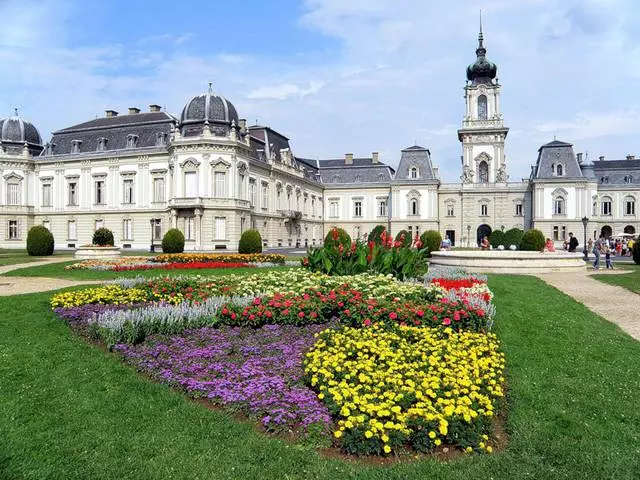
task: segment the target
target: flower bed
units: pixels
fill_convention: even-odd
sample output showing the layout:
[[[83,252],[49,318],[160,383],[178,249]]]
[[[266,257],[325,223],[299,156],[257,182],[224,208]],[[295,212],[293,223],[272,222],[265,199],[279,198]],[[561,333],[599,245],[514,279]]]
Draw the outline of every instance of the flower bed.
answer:
[[[491,418],[501,405],[504,363],[497,339],[489,332],[493,319],[492,295],[483,278],[459,275],[454,278],[442,276],[423,282],[400,282],[390,276],[366,274],[347,276],[332,276],[294,269],[260,274],[219,277],[189,276],[120,279],[107,286],[53,295],[51,305],[74,329],[79,327],[122,354],[126,361],[160,380],[258,419],[269,430],[318,435],[346,452],[360,455],[401,453],[407,451],[429,452],[441,445],[454,446],[466,451],[491,452]]]
[[[227,254],[205,253],[180,253],[178,254],[163,254],[156,256],[154,261],[159,262],[168,263],[175,262],[179,263],[198,262],[242,262],[251,263],[266,262],[276,264],[285,264],[285,256],[280,254],[237,254],[231,253]]]

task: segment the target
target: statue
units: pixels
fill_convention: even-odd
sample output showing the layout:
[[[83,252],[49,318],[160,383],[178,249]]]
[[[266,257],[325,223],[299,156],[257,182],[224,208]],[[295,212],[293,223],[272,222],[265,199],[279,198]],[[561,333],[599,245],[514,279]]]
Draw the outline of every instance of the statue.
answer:
[[[460,178],[463,183],[472,183],[473,181],[474,172],[471,169],[469,165],[464,165],[463,168],[463,172]]]
[[[501,183],[506,183],[508,179],[508,176],[506,172],[506,165],[503,163],[497,171],[496,174],[496,182]]]

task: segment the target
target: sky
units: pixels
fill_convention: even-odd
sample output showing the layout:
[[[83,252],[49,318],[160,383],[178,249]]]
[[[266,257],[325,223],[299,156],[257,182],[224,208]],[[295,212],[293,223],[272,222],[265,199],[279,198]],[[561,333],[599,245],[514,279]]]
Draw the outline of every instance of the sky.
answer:
[[[36,124],[46,142],[54,131],[101,116],[110,108],[123,113],[133,105],[145,110],[156,103],[178,116],[186,102],[213,83],[214,91],[230,100],[249,124],[267,125],[290,138],[294,155],[309,158],[341,158],[346,152],[365,157],[378,150],[381,161],[396,167],[401,149],[416,144],[428,148],[444,182],[459,182],[461,147],[456,135],[464,113],[465,69],[475,58],[480,8],[488,60],[497,63],[505,125],[510,128],[506,144],[507,169],[512,182],[528,176],[540,145],[556,139],[572,143],[592,161],[601,155],[612,159],[640,153],[640,95],[640,13],[635,0],[501,0],[436,2],[428,0],[245,0],[241,1],[91,0],[0,0],[0,116],[10,116],[17,107],[21,116]]]

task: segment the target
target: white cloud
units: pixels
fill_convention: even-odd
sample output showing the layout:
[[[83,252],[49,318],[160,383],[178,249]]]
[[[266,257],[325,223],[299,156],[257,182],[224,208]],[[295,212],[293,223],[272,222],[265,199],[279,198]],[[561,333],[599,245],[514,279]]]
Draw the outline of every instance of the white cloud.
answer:
[[[266,87],[261,87],[247,93],[247,98],[252,99],[267,99],[286,100],[293,97],[302,98],[311,95],[316,95],[325,84],[325,82],[312,81],[308,83],[308,87],[303,87],[288,83]]]

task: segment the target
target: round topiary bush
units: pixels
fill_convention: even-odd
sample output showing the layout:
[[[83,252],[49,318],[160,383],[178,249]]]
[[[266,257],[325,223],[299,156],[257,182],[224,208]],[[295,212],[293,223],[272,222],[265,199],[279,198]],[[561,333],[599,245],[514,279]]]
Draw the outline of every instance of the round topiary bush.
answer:
[[[437,231],[433,230],[427,230],[421,235],[420,239],[423,244],[423,249],[426,249],[427,253],[427,256],[431,257],[431,252],[437,251],[441,248],[442,242],[442,238],[441,234]]]
[[[51,232],[45,227],[41,225],[35,225],[29,231],[27,237],[27,251],[30,256],[48,256],[53,254],[54,248],[54,238]]]
[[[410,233],[406,230],[402,230],[396,235],[395,240],[398,241],[403,242],[401,246],[406,247],[411,246],[413,240]]]
[[[262,253],[262,241],[260,233],[256,230],[251,229],[242,233],[239,243],[238,252],[243,254]]]
[[[490,234],[490,238],[489,238],[491,246],[495,249],[500,245],[504,245],[507,249],[509,245],[505,240],[506,236],[506,234],[500,230],[495,230]]]
[[[640,237],[638,237],[639,239],[634,241],[634,244],[632,250],[632,254],[633,260],[636,265],[640,265]]]
[[[183,253],[185,244],[185,239],[184,235],[180,230],[176,228],[172,228],[167,231],[163,237],[162,242],[162,249],[163,253]]]
[[[114,238],[113,234],[110,229],[104,228],[99,228],[94,232],[92,240],[92,244],[98,246],[114,246]]]
[[[338,227],[333,227],[327,234],[324,240],[324,246],[328,248],[337,248],[341,243],[345,249],[346,248],[351,246],[351,238],[347,232],[343,229]]]
[[[520,245],[524,234],[523,230],[519,228],[513,228],[504,232],[504,238],[502,244],[506,247],[504,248],[508,248],[512,245],[515,245],[516,247]]]
[[[543,233],[539,230],[535,229],[530,229],[525,232],[520,243],[519,249],[526,251],[542,251],[544,247],[545,243],[545,237]]]
[[[369,234],[368,238],[368,242],[374,241],[373,242],[379,246],[382,242],[381,238],[382,232],[386,231],[386,227],[383,225],[378,225],[374,227],[374,228]]]

